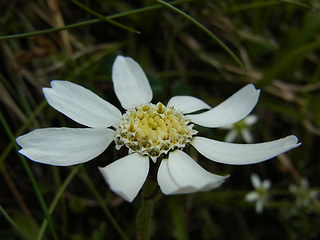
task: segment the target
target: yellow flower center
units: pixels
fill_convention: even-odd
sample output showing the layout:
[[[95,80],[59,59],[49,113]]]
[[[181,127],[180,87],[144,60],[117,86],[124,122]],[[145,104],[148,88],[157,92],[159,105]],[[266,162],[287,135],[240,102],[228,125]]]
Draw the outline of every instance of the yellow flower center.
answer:
[[[171,107],[165,107],[162,103],[154,104],[150,104],[134,108],[128,111],[124,114],[120,123],[116,128],[116,134],[115,141],[117,149],[119,149],[124,145],[129,148],[129,153],[134,152],[138,152],[144,155],[148,155],[154,160],[162,154],[167,154],[170,150],[177,149],[183,149],[191,140],[193,135],[197,133],[192,124],[188,125],[189,122],[181,112]]]

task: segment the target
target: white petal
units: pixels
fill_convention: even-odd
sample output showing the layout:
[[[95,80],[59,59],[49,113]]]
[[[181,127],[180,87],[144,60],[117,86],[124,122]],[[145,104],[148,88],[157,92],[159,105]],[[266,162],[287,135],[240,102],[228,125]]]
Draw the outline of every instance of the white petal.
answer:
[[[263,212],[264,202],[263,201],[258,199],[256,203],[256,208],[255,206],[256,212],[256,213],[261,214]]]
[[[246,193],[245,199],[246,201],[251,202],[257,201],[257,200],[259,197],[258,193],[254,191],[251,192],[250,191],[247,195]]]
[[[178,193],[180,188],[177,184],[172,177],[169,171],[168,164],[168,159],[162,159],[160,166],[158,170],[157,179],[158,179],[158,183],[162,192],[167,195],[172,194]]]
[[[207,127],[223,127],[221,126],[232,124],[241,120],[249,114],[257,103],[259,97],[260,91],[255,89],[254,85],[250,84],[241,89],[226,100],[217,106],[210,110],[203,113],[191,115],[186,116],[193,122],[199,125]]]
[[[175,151],[170,153],[168,160],[168,169],[173,181],[179,186],[179,190],[174,190],[176,191],[172,193],[191,193],[201,191],[207,191],[219,187],[224,181],[226,177],[213,174],[205,170],[198,164],[188,155],[184,152],[180,150]],[[175,189],[174,188],[173,184],[170,185],[171,189]],[[167,193],[169,189],[164,189]]]
[[[83,128],[46,128],[35,130],[27,134],[21,136],[16,139],[17,143],[23,148],[19,152],[34,161],[47,164],[59,166],[68,166],[89,161],[102,153],[106,149],[113,139],[115,134],[115,131],[105,128],[101,129]]]
[[[238,132],[235,130],[230,130],[227,134],[225,138],[225,141],[228,142],[234,142],[236,139],[238,135]]]
[[[270,180],[267,179],[263,181],[262,186],[264,190],[265,188],[265,190],[270,188],[271,187],[271,183]]]
[[[104,177],[106,181],[109,185],[111,189],[126,200],[132,202],[139,192],[143,185],[147,177],[149,169],[149,159],[147,156],[143,156],[138,153],[133,153],[114,162],[110,164],[103,168],[99,168]]]
[[[240,131],[244,141],[247,143],[251,143],[253,142],[253,138],[251,132],[247,129],[243,129]]]
[[[235,128],[234,127],[234,125],[232,124],[228,124],[230,125],[227,125],[219,127],[221,129],[227,130]]]
[[[243,119],[244,123],[248,126],[250,126],[254,124],[258,121],[258,117],[256,115],[252,114],[249,115]]]
[[[257,189],[260,188],[261,184],[261,181],[258,175],[256,174],[251,174],[251,180],[252,184],[256,190]]]
[[[193,112],[200,110],[207,109],[211,109],[211,107],[207,104],[201,100],[195,97],[189,96],[175,96],[170,99],[167,105],[168,106],[172,106],[181,111],[184,113],[188,113]]]
[[[146,76],[139,64],[129,57],[118,56],[115,60],[112,71],[112,75],[114,87],[115,92],[123,108],[128,110],[133,107],[143,104],[147,104],[151,102],[152,98],[152,91],[150,85]]]
[[[305,188],[309,188],[309,184],[308,179],[304,178],[300,180],[301,187],[307,189]]]
[[[86,126],[96,128],[101,128],[108,127],[117,123],[118,123],[122,116],[120,111],[114,106],[101,98],[89,90],[81,86],[68,81],[53,80],[51,83],[52,88],[43,88],[44,94],[49,104],[54,108],[67,116],[77,122]]]
[[[296,136],[291,135],[274,141],[262,143],[252,144],[243,144],[227,143],[201,137],[195,137],[191,143],[200,153],[209,159],[220,163],[240,165],[245,164],[251,164],[267,160],[276,156],[299,146],[298,140]]]

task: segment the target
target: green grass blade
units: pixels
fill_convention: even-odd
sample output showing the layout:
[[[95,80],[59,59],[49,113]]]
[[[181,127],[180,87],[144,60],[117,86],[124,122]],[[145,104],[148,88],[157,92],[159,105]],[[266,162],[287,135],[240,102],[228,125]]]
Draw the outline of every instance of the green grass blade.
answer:
[[[190,238],[189,239],[186,223],[186,219],[184,215],[183,209],[181,207],[176,201],[175,199],[171,199],[168,201],[169,209],[171,214],[172,224],[173,233],[175,237],[175,239],[180,240],[189,240]]]
[[[86,168],[83,168],[82,175],[84,181],[89,189],[92,193],[96,199],[109,220],[113,226],[117,231],[123,240],[129,240],[129,239],[121,228],[118,224],[114,217],[112,215],[110,211],[106,205],[103,199],[99,193],[96,189],[89,176],[85,169]]]
[[[238,4],[227,9],[221,12],[226,13],[228,13],[242,11],[247,10],[264,7],[267,7],[280,4],[282,3],[279,1],[261,1],[263,2],[257,1],[255,1],[253,2],[241,4]]]
[[[48,211],[48,209],[40,190],[40,188],[32,172],[30,167],[27,162],[25,157],[20,154],[18,154],[18,155],[31,183],[33,188],[35,192],[41,207],[44,214],[48,220],[50,229],[54,239],[58,239],[55,229],[54,229],[51,217]],[[16,150],[17,152],[19,149],[18,145],[15,142],[15,138],[9,126],[2,113],[1,111],[0,113],[0,120],[2,124],[12,143],[13,143]]]
[[[45,100],[43,100],[36,108],[27,120],[23,124],[17,132],[15,136],[18,136],[25,132],[25,131],[30,125],[35,118],[35,117],[39,115],[44,108],[46,105],[47,107],[47,101]],[[0,155],[0,168],[1,168],[6,158],[13,148],[13,147],[15,144],[16,143],[11,141]]]
[[[263,77],[258,83],[258,87],[262,87],[267,85],[273,81],[276,76],[284,70],[288,66],[290,66],[290,62],[298,58],[302,58],[303,57],[308,53],[320,48],[320,42],[318,41],[314,41],[316,42],[309,43],[292,50],[286,55],[280,61],[276,63],[267,71]]]
[[[281,2],[288,3],[303,7],[308,8],[311,6],[301,1],[293,0],[280,0]]]
[[[97,23],[99,23],[106,20],[107,19],[111,20],[123,17],[141,13],[158,9],[164,7],[160,4],[157,4],[153,5],[137,9],[135,9],[120,13],[111,15],[109,16],[105,16],[103,20],[99,18],[94,19],[85,21],[78,23],[66,25],[64,27],[52,28],[37,31],[25,33],[16,34],[4,36],[0,36],[0,41],[2,40],[6,40],[22,38],[35,36],[45,34],[57,32],[70,29],[81,27]],[[180,4],[182,3],[194,1],[195,0],[178,0],[180,1],[175,1],[170,4]]]
[[[24,233],[15,223],[11,218],[6,212],[0,204],[0,211],[1,213],[4,217],[14,229],[15,229],[22,239],[26,240],[30,240]]]
[[[234,54],[230,48],[226,45],[216,36],[203,25],[195,19],[190,16],[184,12],[170,4],[161,0],[157,0],[157,1],[165,6],[169,9],[179,14],[184,17],[188,20],[195,25],[204,32],[214,41],[228,53],[234,60],[239,66],[244,67],[244,66],[238,57]]]
[[[284,3],[293,4],[301,7],[310,8],[311,6],[305,3],[300,2],[302,1],[288,0],[280,0],[275,1],[254,1],[249,3],[239,4],[236,5],[221,12],[226,13],[228,13],[241,11],[253,9],[258,8],[267,7],[275,5],[284,4]]]
[[[89,8],[85,5],[76,0],[71,0],[72,2],[78,6],[86,11],[102,20],[119,27],[123,29],[127,30],[134,33],[140,34],[140,32],[136,30],[119,23],[107,17],[106,17],[99,13]]]
[[[71,181],[78,172],[80,168],[82,165],[80,164],[76,166],[75,166],[69,174],[61,186],[55,197],[52,202],[49,208],[49,214],[52,214],[60,199],[63,193]],[[37,238],[37,240],[41,240],[43,237],[43,235],[48,224],[48,219],[44,219],[44,221],[43,221],[39,232]]]

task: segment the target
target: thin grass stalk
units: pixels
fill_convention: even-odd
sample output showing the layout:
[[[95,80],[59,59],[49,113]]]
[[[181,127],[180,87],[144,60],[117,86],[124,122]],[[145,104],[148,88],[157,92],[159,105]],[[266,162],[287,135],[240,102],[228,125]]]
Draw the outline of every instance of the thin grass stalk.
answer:
[[[16,136],[18,136],[22,134],[30,125],[35,118],[35,117],[39,115],[44,108],[46,105],[47,107],[47,101],[45,100],[43,100],[36,108],[33,112],[23,124],[19,129],[15,135]],[[15,141],[11,141],[7,146],[0,156],[0,168],[1,168],[4,162],[4,161],[12,149],[15,144]]]
[[[55,196],[55,197],[50,205],[49,210],[49,214],[52,214],[58,203],[63,193],[74,177],[78,172],[82,165],[80,164],[76,166],[75,166],[69,174],[65,180],[62,184],[59,190]],[[42,239],[46,228],[48,224],[48,219],[44,219],[44,221],[42,222],[40,230],[37,237],[37,240],[41,240]]]
[[[48,220],[50,230],[54,239],[56,240],[58,239],[57,234],[53,226],[53,223],[46,204],[43,197],[38,184],[31,170],[31,169],[26,160],[21,154],[17,154],[25,170],[35,192],[43,212],[45,216]],[[14,143],[14,147],[18,152],[19,148],[17,144],[15,144],[15,138],[9,126],[2,113],[1,111],[0,114],[0,120],[2,124],[12,143]]]
[[[32,240],[30,239],[29,238],[29,237],[25,235],[23,231],[21,230],[20,229],[14,222],[11,218],[3,208],[0,204],[0,211],[1,213],[4,217],[9,223],[16,231],[22,239],[27,240]]]
[[[29,37],[34,36],[51,33],[57,32],[70,29],[81,27],[97,23],[99,23],[106,20],[104,20],[97,18],[95,19],[90,20],[79,22],[81,23],[70,24],[62,27],[45,29],[43,30],[25,33],[16,34],[4,36],[0,37],[0,41],[3,40],[15,39]],[[158,9],[164,7],[160,4],[156,4],[154,5],[153,5],[137,9],[130,10],[125,12],[110,15],[104,17],[110,20],[119,18],[132,15],[149,11]],[[177,4],[183,4],[181,3],[196,1],[194,0],[177,0],[179,1],[174,1],[170,3],[174,5]]]
[[[105,202],[99,193],[96,189],[94,185],[85,168],[82,168],[82,175],[81,175],[83,180],[89,189],[96,199],[102,209],[110,222],[116,230],[123,240],[129,240],[129,239],[125,233],[115,219],[106,205]]]
[[[209,30],[203,25],[198,21],[184,12],[170,4],[166,2],[161,0],[157,0],[158,2],[162,4],[169,9],[175,12],[184,17],[199,28],[201,30],[205,33],[214,41],[228,53],[232,58],[240,67],[244,68],[244,66],[242,62],[240,60],[227,45],[226,45],[216,36]]]
[[[140,34],[140,32],[134,29],[117,22],[107,17],[106,17],[99,13],[91,9],[85,5],[76,0],[70,0],[79,7],[91,14],[97,17],[103,21],[105,21],[116,26],[134,33]]]

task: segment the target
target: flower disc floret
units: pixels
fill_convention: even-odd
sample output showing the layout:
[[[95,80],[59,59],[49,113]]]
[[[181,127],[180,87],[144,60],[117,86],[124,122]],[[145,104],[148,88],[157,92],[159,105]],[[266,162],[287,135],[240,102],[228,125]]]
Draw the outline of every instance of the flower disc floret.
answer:
[[[144,155],[148,155],[154,160],[162,154],[167,154],[170,150],[177,149],[182,149],[192,140],[192,136],[198,132],[193,129],[193,124],[188,125],[189,123],[188,119],[179,111],[172,107],[165,107],[162,103],[154,104],[151,103],[146,105],[140,106],[127,111],[123,116],[121,121],[116,127],[116,134],[115,141],[117,149],[120,149],[124,144],[129,150],[129,152],[138,152]]]

